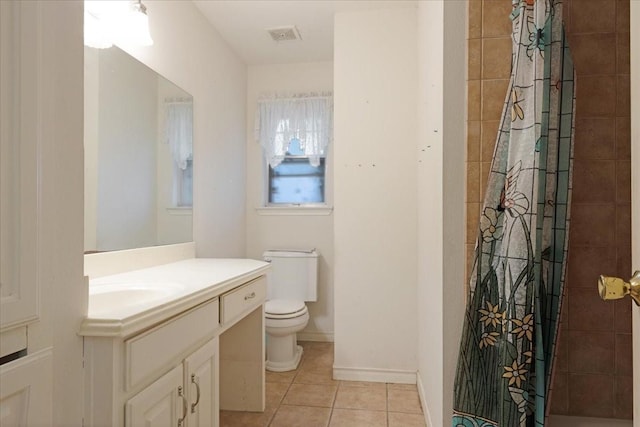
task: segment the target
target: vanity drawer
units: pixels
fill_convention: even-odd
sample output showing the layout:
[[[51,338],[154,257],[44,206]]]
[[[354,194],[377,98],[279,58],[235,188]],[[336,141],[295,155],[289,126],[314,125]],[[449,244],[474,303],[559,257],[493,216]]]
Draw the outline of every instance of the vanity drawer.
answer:
[[[155,379],[165,372],[175,364],[180,362],[187,352],[192,350],[194,346],[211,337],[219,326],[219,300],[215,298],[145,332],[125,341],[125,388],[128,390],[148,380]]]
[[[220,297],[220,323],[225,326],[242,314],[250,311],[264,303],[266,296],[266,277],[262,276],[248,283],[225,294]]]

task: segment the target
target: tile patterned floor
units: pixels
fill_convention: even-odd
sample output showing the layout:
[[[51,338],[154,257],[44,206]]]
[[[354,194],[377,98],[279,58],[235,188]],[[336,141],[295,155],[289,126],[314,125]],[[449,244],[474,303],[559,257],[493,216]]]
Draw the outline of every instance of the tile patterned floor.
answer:
[[[304,349],[303,357],[299,367],[296,371],[280,373],[266,372],[266,408],[264,413],[221,411],[220,420],[220,427],[391,427],[402,427],[425,426],[424,417],[415,385],[343,381],[332,380],[333,352],[333,343],[300,342]]]

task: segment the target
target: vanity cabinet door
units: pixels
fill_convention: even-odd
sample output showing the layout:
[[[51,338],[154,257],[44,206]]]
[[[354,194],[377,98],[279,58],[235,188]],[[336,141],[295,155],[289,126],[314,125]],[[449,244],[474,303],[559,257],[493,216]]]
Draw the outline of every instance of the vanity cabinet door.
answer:
[[[137,427],[141,426],[150,427],[181,427],[185,425],[184,418],[187,414],[185,391],[183,387],[183,366],[179,365],[150,385],[128,401],[125,408],[125,427]]]
[[[185,376],[185,385],[189,403],[188,414],[188,427],[217,427],[219,423],[218,356],[218,338],[214,338],[187,358],[184,360]]]
[[[0,366],[0,426],[17,426],[48,427],[52,426],[53,402],[51,398],[53,391],[52,349],[48,348]]]

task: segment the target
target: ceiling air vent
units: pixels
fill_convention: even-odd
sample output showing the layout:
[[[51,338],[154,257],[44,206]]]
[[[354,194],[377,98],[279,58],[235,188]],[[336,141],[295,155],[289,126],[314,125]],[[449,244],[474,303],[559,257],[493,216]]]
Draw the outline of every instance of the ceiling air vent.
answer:
[[[300,34],[298,30],[295,26],[288,26],[286,27],[282,27],[267,29],[267,31],[270,35],[273,40],[277,42],[284,41],[288,41],[301,40]]]

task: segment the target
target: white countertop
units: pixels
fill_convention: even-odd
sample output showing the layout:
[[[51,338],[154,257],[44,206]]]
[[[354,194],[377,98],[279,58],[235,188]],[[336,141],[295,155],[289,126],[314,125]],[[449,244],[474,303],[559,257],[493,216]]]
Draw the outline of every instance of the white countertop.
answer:
[[[250,259],[222,259],[194,258],[148,268],[93,279],[89,280],[89,305],[87,317],[83,322],[79,334],[86,336],[116,336],[123,337],[131,335],[163,321],[258,277],[265,274],[269,267],[269,263]]]

